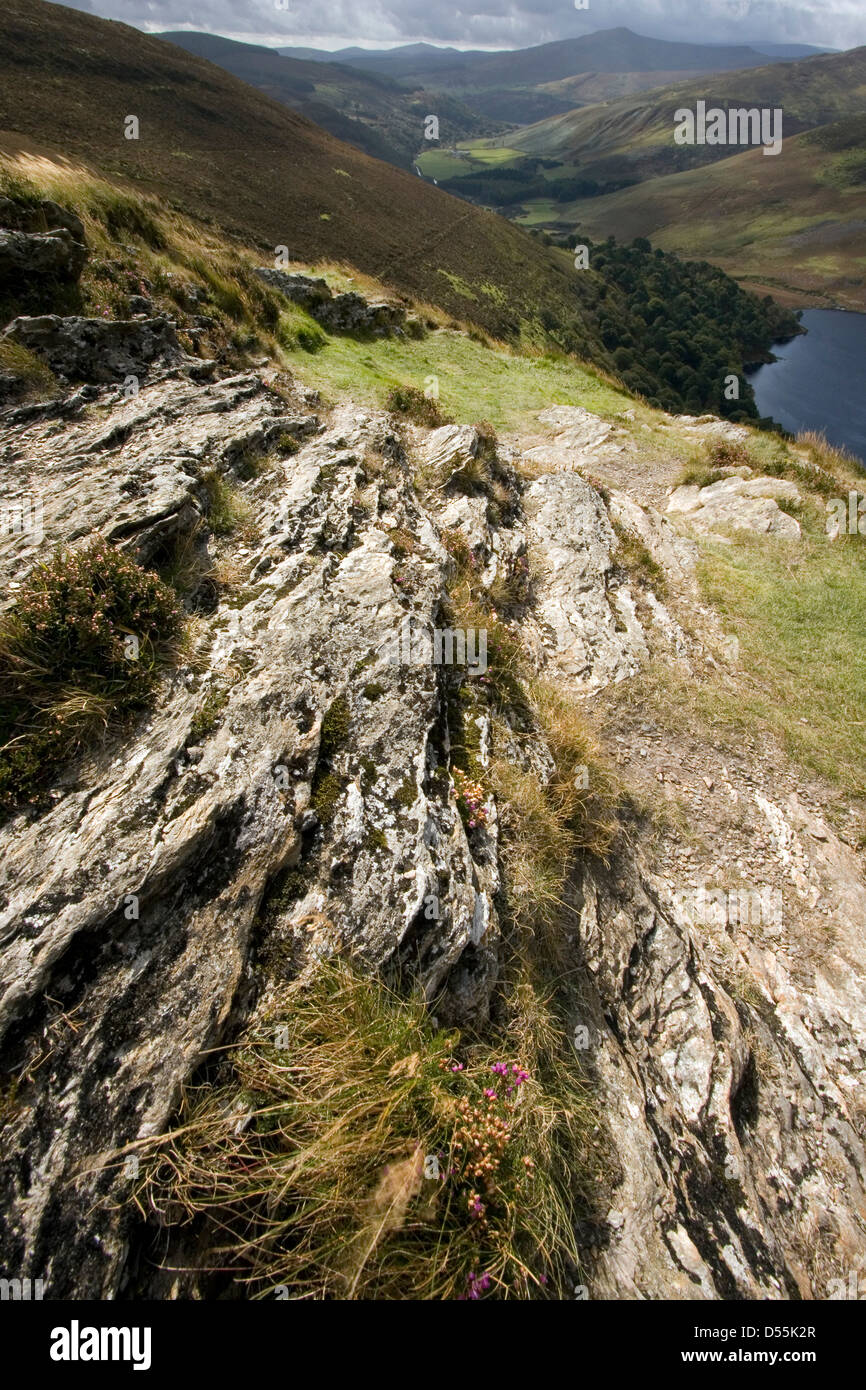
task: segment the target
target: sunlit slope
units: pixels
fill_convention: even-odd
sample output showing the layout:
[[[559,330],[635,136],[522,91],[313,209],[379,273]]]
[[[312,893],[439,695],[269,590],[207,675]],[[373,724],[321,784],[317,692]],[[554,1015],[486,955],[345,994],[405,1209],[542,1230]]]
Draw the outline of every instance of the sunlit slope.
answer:
[[[860,115],[866,108],[866,47],[845,53],[825,55],[733,73],[712,74],[652,92],[570,112],[511,133],[502,141],[526,154],[558,159],[564,164],[576,164],[589,177],[628,177],[640,180],[733,156],[727,146],[682,146],[674,143],[675,112],[704,100],[710,106],[736,106],[782,108],[786,135],[794,135],[804,130]]]
[[[866,309],[866,117],[829,125],[787,140],[780,157],[766,157],[757,149],[707,167],[664,177],[602,197],[583,199],[555,212],[565,225],[576,226],[595,240],[614,233],[621,241],[643,235],[663,249],[716,263],[737,279],[772,289],[799,303],[834,302],[850,308]]]
[[[417,298],[429,300],[501,337],[537,331],[541,313],[567,326],[582,351],[592,355],[598,345],[583,315],[582,301],[591,291],[568,264],[503,220],[445,194],[414,176],[368,157],[211,63],[134,29],[41,0],[9,0],[4,6],[0,69],[0,128],[8,147],[17,139],[41,145],[174,202],[179,208],[261,245],[263,256],[285,244],[292,259],[326,259],[354,266]],[[124,138],[126,116],[139,118],[139,139]]]

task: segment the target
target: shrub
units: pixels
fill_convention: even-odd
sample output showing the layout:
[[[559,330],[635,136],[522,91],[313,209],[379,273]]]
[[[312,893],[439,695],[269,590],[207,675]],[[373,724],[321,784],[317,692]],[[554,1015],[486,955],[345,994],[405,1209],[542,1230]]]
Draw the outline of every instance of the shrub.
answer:
[[[174,655],[182,619],[176,594],[156,576],[99,537],[78,552],[60,552],[30,574],[11,609],[0,620],[0,804],[8,810],[22,800],[35,801],[41,786],[65,759],[117,716],[145,705],[152,696],[160,666]]]
[[[400,386],[390,389],[386,401],[386,409],[393,413],[403,415],[419,424],[431,427],[438,427],[448,422],[441,412],[438,402],[425,396],[423,391],[418,388],[409,386]]]

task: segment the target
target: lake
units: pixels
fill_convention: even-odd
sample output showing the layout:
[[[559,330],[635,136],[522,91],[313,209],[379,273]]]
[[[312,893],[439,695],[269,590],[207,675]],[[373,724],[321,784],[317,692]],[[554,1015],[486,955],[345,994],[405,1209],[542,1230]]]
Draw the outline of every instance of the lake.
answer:
[[[833,445],[845,447],[866,463],[866,314],[832,310],[806,310],[801,321],[808,333],[785,344],[775,345],[772,350],[779,361],[762,366],[749,376],[761,416],[770,416],[793,433],[808,430],[822,432]]]

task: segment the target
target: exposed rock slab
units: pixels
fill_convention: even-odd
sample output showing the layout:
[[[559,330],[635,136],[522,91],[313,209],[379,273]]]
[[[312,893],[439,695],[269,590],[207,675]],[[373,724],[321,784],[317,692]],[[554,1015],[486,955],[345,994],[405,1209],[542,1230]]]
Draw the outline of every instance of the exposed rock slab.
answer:
[[[539,579],[539,594],[534,616],[550,674],[560,674],[584,694],[633,673],[647,650],[641,628],[634,616],[627,590],[620,592],[608,587],[616,538],[600,496],[577,474],[547,474],[529,485],[523,499],[530,562]]]
[[[748,478],[734,475],[703,487],[688,485],[677,488],[670,497],[667,513],[684,515],[697,530],[705,533],[729,528],[749,530],[796,540],[800,535],[800,526],[796,518],[780,509],[778,499],[795,503],[801,501],[799,491],[794,483],[788,480],[768,477]]]
[[[337,333],[385,335],[399,329],[406,319],[405,311],[401,306],[385,301],[370,302],[356,292],[350,291],[334,295],[324,278],[308,276],[300,272],[288,272],[272,267],[258,267],[256,273],[260,278],[298,304],[326,328]]]

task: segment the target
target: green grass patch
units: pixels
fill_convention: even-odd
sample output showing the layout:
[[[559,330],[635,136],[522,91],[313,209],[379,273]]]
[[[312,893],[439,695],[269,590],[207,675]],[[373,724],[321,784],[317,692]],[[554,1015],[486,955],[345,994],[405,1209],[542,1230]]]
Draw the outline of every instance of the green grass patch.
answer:
[[[430,377],[438,378],[440,408],[445,415],[465,424],[487,418],[497,430],[525,428],[527,416],[552,404],[577,404],[604,416],[614,416],[635,405],[632,398],[608,385],[597,372],[565,356],[519,354],[446,329],[429,335],[423,341],[395,338],[377,340],[374,352],[368,344],[345,337],[331,337],[314,358],[298,352],[289,356],[291,367],[303,381],[336,399],[345,394],[369,406],[388,408],[389,393],[395,388],[423,391]]]
[[[207,522],[212,532],[218,536],[228,535],[238,531],[251,535],[255,533],[252,506],[225,477],[213,470],[205,474],[203,480],[207,502]]]
[[[770,727],[793,759],[861,798],[866,782],[866,553],[862,536],[841,537],[834,542],[805,533],[799,543],[769,542],[765,537],[738,539],[736,546],[706,545],[699,568],[704,593],[722,614],[727,630],[736,632],[740,645],[740,662],[749,679],[746,689],[726,697],[710,695],[713,716],[734,728]]]

